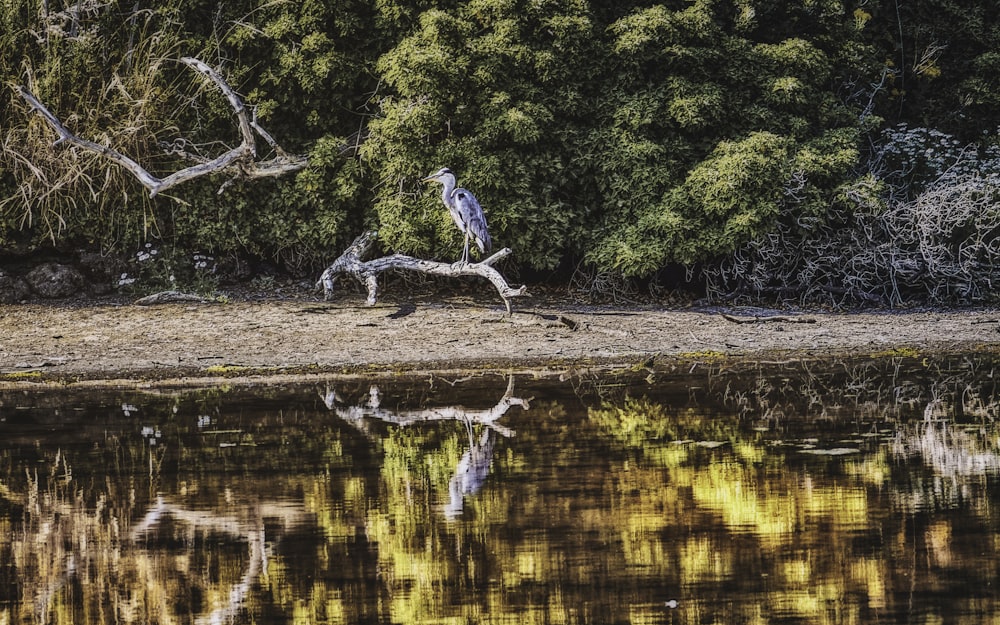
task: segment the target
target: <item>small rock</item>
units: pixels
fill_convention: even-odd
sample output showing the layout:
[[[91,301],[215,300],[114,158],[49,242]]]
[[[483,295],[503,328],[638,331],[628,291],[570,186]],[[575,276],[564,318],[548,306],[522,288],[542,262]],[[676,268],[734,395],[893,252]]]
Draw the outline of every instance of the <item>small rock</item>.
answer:
[[[0,303],[7,304],[15,303],[23,300],[29,295],[30,290],[27,284],[24,280],[0,270]]]
[[[79,255],[79,268],[85,278],[89,283],[93,293],[97,295],[103,295],[111,292],[114,288],[116,281],[121,274],[127,270],[126,264],[117,257],[105,255],[93,252],[81,251]]]
[[[25,278],[32,291],[41,297],[50,299],[65,298],[78,294],[85,287],[86,282],[82,274],[75,268],[57,263],[45,263],[35,268],[28,273]]]

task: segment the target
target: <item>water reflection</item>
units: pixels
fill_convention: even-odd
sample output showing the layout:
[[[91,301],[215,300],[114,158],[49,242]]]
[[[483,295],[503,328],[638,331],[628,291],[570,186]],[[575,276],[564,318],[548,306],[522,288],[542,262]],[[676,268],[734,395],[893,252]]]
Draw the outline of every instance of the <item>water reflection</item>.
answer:
[[[7,393],[0,398],[0,623],[152,622],[469,623],[756,623],[984,622],[998,619],[1000,432],[993,360],[973,359],[933,362],[888,358],[838,364],[826,370],[792,365],[737,371],[707,368],[670,373],[550,378],[481,376],[459,381],[430,377],[331,380],[330,385],[81,394]]]
[[[468,437],[468,447],[457,464],[448,488],[450,500],[444,508],[445,517],[453,519],[463,514],[465,496],[478,494],[484,484],[492,462],[495,433],[507,438],[514,436],[514,431],[498,423],[511,407],[517,406],[525,410],[530,408],[530,399],[514,397],[514,375],[508,377],[507,389],[494,406],[484,410],[471,410],[463,406],[450,406],[419,409],[402,409],[388,410],[381,407],[382,402],[381,393],[377,385],[370,385],[366,399],[357,404],[350,405],[330,387],[323,396],[324,404],[342,419],[366,435],[371,436],[366,420],[376,419],[403,427],[420,423],[442,420],[453,420],[464,424]],[[485,426],[478,438],[475,431],[476,424]]]
[[[206,615],[196,615],[196,623],[217,623],[232,620],[239,612],[252,586],[267,567],[266,547],[269,533],[265,530],[265,518],[270,521],[278,520],[285,529],[298,523],[304,512],[300,507],[269,503],[239,510],[241,516],[224,516],[216,512],[192,509],[158,497],[156,503],[133,528],[131,534],[132,541],[141,544],[144,557],[154,562],[156,553],[170,554],[170,563],[153,564],[144,568],[147,576],[145,582],[146,588],[159,586],[159,573],[172,569],[182,572],[188,580],[188,592],[196,591],[202,594],[212,585],[197,584],[198,570],[189,563],[198,561],[197,553],[210,541],[216,545],[235,544],[247,544],[249,552],[241,574],[228,590],[224,599]],[[179,542],[183,545],[181,558],[171,553],[178,549],[174,546]]]

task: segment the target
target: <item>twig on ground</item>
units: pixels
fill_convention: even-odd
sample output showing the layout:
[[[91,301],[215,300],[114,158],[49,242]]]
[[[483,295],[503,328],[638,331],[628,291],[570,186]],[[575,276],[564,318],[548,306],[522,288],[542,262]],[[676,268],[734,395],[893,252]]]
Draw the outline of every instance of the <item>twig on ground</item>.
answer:
[[[816,323],[816,319],[809,317],[779,316],[763,316],[739,317],[724,313],[719,313],[723,318],[728,321],[739,324],[770,322],[802,323],[807,324]]]

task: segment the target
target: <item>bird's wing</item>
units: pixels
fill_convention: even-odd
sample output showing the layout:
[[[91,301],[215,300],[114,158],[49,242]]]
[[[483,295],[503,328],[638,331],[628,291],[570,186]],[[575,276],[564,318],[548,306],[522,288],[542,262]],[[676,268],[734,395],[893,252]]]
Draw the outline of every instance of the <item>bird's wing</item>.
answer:
[[[454,205],[470,235],[471,235],[482,252],[490,251],[492,244],[484,212],[475,196],[465,188],[458,188],[453,193]]]

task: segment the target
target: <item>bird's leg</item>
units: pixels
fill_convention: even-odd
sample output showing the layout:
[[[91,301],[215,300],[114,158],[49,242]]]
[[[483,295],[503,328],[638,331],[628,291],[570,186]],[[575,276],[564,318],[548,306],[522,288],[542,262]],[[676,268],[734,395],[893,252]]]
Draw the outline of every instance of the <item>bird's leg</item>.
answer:
[[[463,414],[462,420],[464,423],[466,431],[468,435],[470,449],[475,448],[476,444],[474,436],[474,430],[473,425],[467,414]]]
[[[461,256],[460,260],[453,264],[453,268],[460,269],[469,264],[468,262],[469,246],[469,235],[470,234],[466,233],[465,240],[462,257]]]

